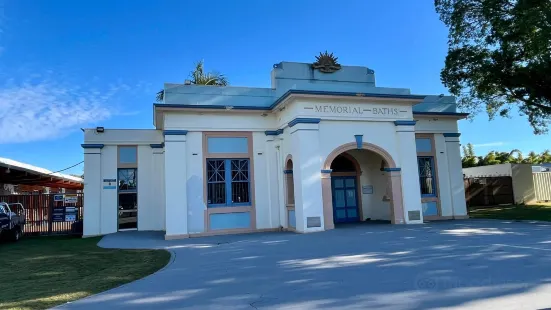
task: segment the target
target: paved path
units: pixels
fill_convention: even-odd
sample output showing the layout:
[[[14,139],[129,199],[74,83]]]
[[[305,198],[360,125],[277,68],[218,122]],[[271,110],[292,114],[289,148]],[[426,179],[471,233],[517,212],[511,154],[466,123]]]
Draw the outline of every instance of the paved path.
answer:
[[[538,309],[551,308],[551,226],[547,224],[498,221],[471,220],[442,222],[415,226],[367,225],[344,226],[328,232],[309,234],[280,233],[237,235],[169,241],[162,240],[162,233],[128,232],[105,236],[98,245],[109,248],[163,248],[172,251],[174,259],[166,268],[146,278],[82,300],[59,307],[59,309],[315,309],[460,309]]]

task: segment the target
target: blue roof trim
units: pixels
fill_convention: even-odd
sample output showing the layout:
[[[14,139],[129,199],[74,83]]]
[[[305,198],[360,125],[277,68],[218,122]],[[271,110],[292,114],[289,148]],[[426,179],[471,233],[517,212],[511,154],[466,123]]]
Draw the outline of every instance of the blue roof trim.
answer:
[[[102,149],[104,146],[104,144],[81,144],[81,147],[86,149],[89,148],[97,148]]]
[[[321,173],[331,173],[332,171],[332,169],[323,169],[322,168]]]
[[[269,130],[265,131],[265,135],[268,136],[276,136],[283,133],[283,129],[280,129],[276,130]]]
[[[188,131],[186,130],[164,130],[163,134],[165,135],[163,136],[172,135],[187,135]]]
[[[395,126],[413,126],[415,125],[417,121],[415,120],[396,120],[398,121],[394,121]]]
[[[270,107],[252,106],[231,106],[231,108],[227,108],[226,106],[216,105],[199,105],[177,104],[166,104],[154,103],[154,107],[173,108],[183,108],[194,109],[192,108],[201,109],[207,109],[230,110],[255,110],[270,111],[271,109]]]
[[[452,116],[465,117],[469,116],[469,113],[448,112],[429,112],[413,111],[413,114],[416,115],[432,115],[439,116],[437,115],[446,116]]]
[[[369,93],[347,92],[340,92],[324,91],[302,90],[289,90],[275,101],[269,108],[272,109],[291,95],[296,94],[320,95],[333,96],[339,96],[360,97],[383,98],[401,99],[405,99],[424,100],[426,96],[424,95],[410,95],[388,94]]]
[[[150,147],[153,148],[164,148],[164,143],[160,143],[162,144],[150,144]]]
[[[389,94],[369,93],[347,92],[320,91],[310,90],[299,90],[293,89],[286,92],[272,103],[270,106],[234,106],[228,107],[220,105],[200,105],[178,104],[173,104],[153,103],[154,107],[173,108],[203,109],[234,110],[254,110],[271,111],[280,103],[292,95],[315,95],[336,96],[359,97],[384,98],[401,99],[425,100],[426,95],[409,95]]]
[[[383,168],[383,171],[389,172],[396,171],[401,171],[401,168]]]
[[[443,136],[446,137],[460,137],[461,133],[443,133]]]
[[[289,127],[292,127],[296,125],[297,124],[319,124],[321,120],[320,118],[295,118],[290,122],[288,123]]]

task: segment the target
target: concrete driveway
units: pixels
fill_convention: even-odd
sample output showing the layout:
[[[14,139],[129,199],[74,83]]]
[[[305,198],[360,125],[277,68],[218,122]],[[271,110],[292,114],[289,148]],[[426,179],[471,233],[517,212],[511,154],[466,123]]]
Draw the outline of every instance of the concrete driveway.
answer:
[[[59,309],[341,309],[460,309],[542,309],[551,307],[551,226],[547,224],[499,221],[471,220],[442,222],[413,226],[365,225],[344,226],[328,232],[309,234],[279,233],[238,235],[170,241],[163,240],[161,233],[133,232],[120,233],[104,237],[98,245],[110,248],[163,248],[173,252],[173,261],[162,270],[146,278],[88,298],[61,306]]]

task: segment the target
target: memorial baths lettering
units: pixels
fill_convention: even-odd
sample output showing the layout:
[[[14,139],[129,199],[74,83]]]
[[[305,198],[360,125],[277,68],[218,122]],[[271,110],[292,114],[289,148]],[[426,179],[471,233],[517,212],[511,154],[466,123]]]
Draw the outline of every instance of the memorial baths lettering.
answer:
[[[398,115],[399,111],[398,108],[364,108],[357,106],[330,105],[315,105],[314,110],[319,113],[349,114],[360,115],[368,114],[375,115]]]

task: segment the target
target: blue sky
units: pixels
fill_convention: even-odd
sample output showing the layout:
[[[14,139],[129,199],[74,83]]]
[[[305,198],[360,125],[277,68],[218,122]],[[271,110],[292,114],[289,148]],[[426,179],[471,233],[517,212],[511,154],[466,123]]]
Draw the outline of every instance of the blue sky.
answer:
[[[281,61],[311,62],[320,51],[329,50],[338,56],[341,64],[367,66],[375,70],[378,86],[410,88],[414,94],[448,94],[440,81],[439,75],[447,50],[447,30],[439,20],[431,1],[391,0],[387,1],[305,1],[283,0],[198,1],[86,0],[0,0],[0,156],[59,171],[83,160],[81,145],[83,137],[79,128],[101,126],[108,128],[152,128],[152,105],[155,93],[166,82],[183,82],[196,61],[204,58],[207,71],[215,70],[225,74],[233,86],[269,87],[271,65]],[[461,121],[462,143],[472,142],[479,155],[488,151],[517,148],[524,152],[534,150],[540,152],[549,147],[550,135],[534,136],[525,118],[499,119],[489,122],[486,114],[479,114],[473,122]],[[80,165],[67,172],[80,173],[84,168]]]

